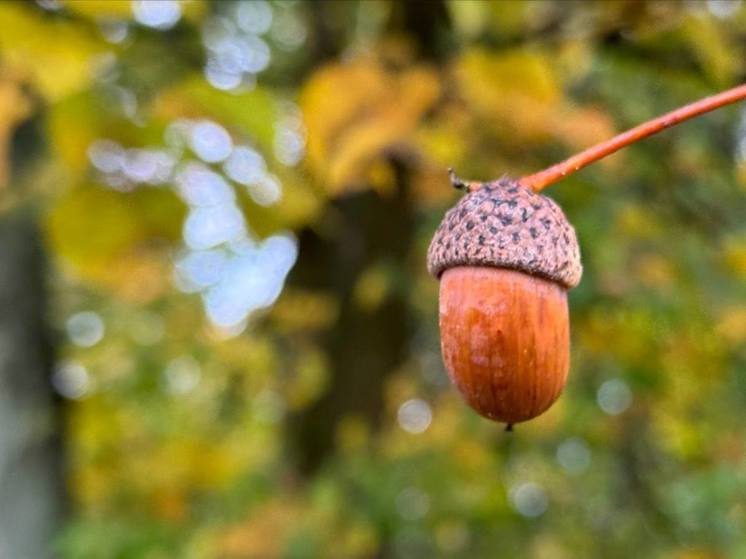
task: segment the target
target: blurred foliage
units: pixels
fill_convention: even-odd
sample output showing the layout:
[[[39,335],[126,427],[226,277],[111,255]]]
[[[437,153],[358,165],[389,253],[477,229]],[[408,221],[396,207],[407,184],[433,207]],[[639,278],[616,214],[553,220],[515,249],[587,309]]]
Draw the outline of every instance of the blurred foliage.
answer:
[[[72,339],[61,348],[57,373],[66,401],[68,476],[74,514],[57,542],[62,558],[470,557],[732,559],[746,557],[746,210],[746,111],[729,107],[632,147],[550,189],[578,230],[586,268],[582,284],[570,294],[574,361],[566,393],[548,413],[507,435],[469,410],[449,386],[440,362],[437,329],[437,284],[425,271],[424,256],[431,233],[457,195],[447,186],[446,166],[478,179],[532,172],[618,131],[711,92],[746,80],[746,4],[725,0],[682,2],[625,0],[591,3],[562,1],[332,2],[183,2],[171,23],[146,12],[156,2],[43,0],[0,4],[0,207],[29,202],[40,208],[54,264],[55,324]],[[299,238],[299,261],[275,306],[253,316],[241,335],[210,324],[197,296],[177,290],[172,268],[181,251],[186,205],[171,184],[115,183],[91,163],[91,146],[102,138],[132,149],[184,149],[169,142],[174,121],[210,119],[261,154],[283,189],[279,204],[260,204],[242,187],[234,187],[238,204],[258,239],[289,229]],[[334,327],[351,314],[376,325],[372,335],[384,335],[378,318],[391,301],[403,301],[407,333],[391,370],[380,370],[381,395],[367,394],[363,381],[339,397],[380,399],[375,414],[362,409],[333,418],[333,446],[311,472],[298,468],[294,431],[310,409],[338,387],[334,343],[347,343]],[[211,32],[238,23],[262,39],[272,55],[267,69],[234,88],[209,75]],[[348,276],[312,250],[320,242],[337,243],[341,254],[365,252],[369,246],[348,206],[361,200],[400,201],[407,205],[376,233],[383,248]],[[306,146],[303,161],[288,161],[277,147],[285,121],[301,119]],[[69,317],[93,310],[105,326],[101,335],[78,343]],[[377,358],[365,343],[352,348],[360,363]],[[305,281],[325,271],[333,280]]]

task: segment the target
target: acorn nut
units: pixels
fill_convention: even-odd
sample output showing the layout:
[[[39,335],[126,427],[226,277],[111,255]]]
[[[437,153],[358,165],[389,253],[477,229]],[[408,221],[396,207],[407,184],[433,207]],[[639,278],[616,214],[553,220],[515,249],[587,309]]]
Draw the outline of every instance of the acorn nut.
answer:
[[[440,282],[439,318],[443,358],[450,377],[471,407],[486,418],[511,424],[532,419],[547,410],[558,397],[566,383],[570,354],[567,290],[578,285],[582,272],[579,248],[574,229],[556,203],[509,178],[475,186],[447,213],[435,234],[428,251],[428,269]]]

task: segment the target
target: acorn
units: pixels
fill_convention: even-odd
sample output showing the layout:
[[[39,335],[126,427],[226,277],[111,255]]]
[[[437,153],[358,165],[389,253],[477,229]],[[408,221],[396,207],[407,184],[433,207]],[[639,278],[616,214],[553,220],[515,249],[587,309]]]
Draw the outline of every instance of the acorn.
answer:
[[[537,173],[515,180],[506,178],[489,182],[463,182],[449,170],[452,185],[468,192],[447,214],[435,234],[428,251],[428,269],[440,282],[440,326],[442,355],[450,377],[472,408],[487,418],[512,424],[532,419],[548,409],[559,396],[567,381],[570,359],[567,290],[578,285],[582,274],[579,249],[575,231],[557,204],[538,192],[571,174],[637,141],[712,110],[746,99],[746,83],[681,107],[589,148]]]
[[[428,269],[440,282],[440,322],[442,354],[449,376],[471,406],[484,417],[511,425],[536,417],[550,407],[564,388],[568,375],[570,350],[567,290],[579,284],[582,270],[576,233],[555,201],[524,188],[515,180],[503,179],[494,182],[480,183],[448,212],[435,234],[428,251]],[[453,177],[454,184],[464,184]]]

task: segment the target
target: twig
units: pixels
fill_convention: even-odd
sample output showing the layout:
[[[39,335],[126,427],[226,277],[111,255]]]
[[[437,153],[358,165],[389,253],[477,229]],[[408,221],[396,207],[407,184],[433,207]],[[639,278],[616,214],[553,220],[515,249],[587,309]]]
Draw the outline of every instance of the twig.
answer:
[[[456,176],[455,172],[453,168],[449,167],[448,170],[449,179],[453,187],[460,190],[463,189],[468,193],[473,191],[481,187],[484,183],[477,181],[466,181]]]
[[[519,179],[520,184],[536,192],[540,191],[567,176],[602,158],[607,156],[626,146],[687,120],[720,107],[746,99],[746,83],[739,86],[689,104],[631,129],[609,140],[602,142],[540,172]]]

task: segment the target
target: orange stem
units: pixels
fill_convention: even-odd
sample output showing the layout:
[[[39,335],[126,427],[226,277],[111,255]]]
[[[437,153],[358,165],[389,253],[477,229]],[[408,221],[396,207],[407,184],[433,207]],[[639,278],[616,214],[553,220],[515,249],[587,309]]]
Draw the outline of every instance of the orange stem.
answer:
[[[746,99],[746,83],[715,95],[702,99],[644,123],[621,134],[609,140],[596,145],[577,154],[540,172],[519,179],[520,184],[536,192],[540,191],[567,176],[602,158],[615,152],[622,148],[677,124],[702,114],[732,103]]]

